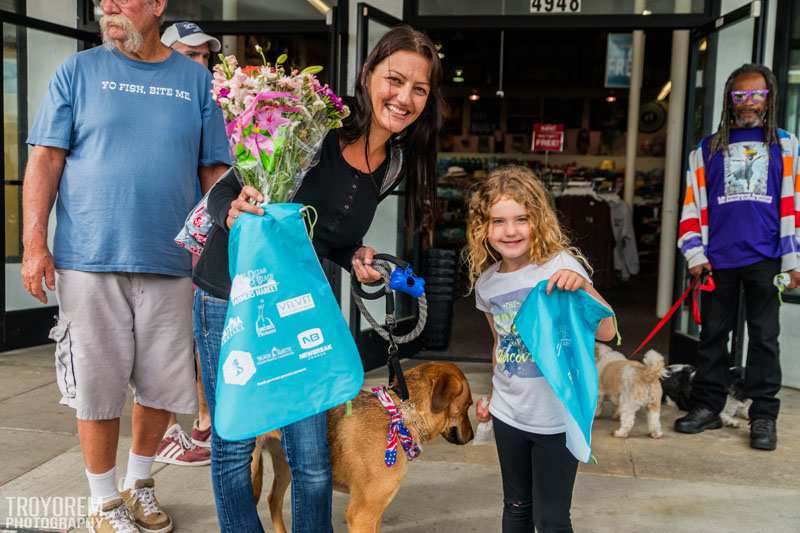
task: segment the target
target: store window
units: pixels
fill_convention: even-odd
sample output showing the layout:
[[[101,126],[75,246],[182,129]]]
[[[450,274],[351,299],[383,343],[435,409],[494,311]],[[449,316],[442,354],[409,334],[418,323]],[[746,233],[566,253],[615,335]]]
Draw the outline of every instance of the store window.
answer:
[[[6,11],[65,26],[75,28],[77,20],[77,0],[0,0],[0,10]]]
[[[71,38],[10,24],[3,24],[3,92],[5,227],[5,311],[12,311],[37,306],[37,302],[24,292],[20,282],[20,264],[22,252],[21,236],[22,208],[21,200],[23,175],[29,149],[25,142],[30,127],[46,93],[50,79],[60,64],[68,57],[77,51],[79,42]],[[50,226],[51,246],[54,221],[51,217]]]
[[[543,13],[579,13],[583,15],[635,14],[636,0],[475,0],[418,0],[419,10],[419,15],[515,15],[530,14],[534,12]],[[653,14],[670,14],[675,12],[675,0],[647,0],[642,8]],[[703,13],[705,6],[704,0],[691,0],[689,7],[691,13]]]
[[[324,20],[328,11],[337,4],[336,0],[288,0],[274,1],[252,0],[169,0],[167,9],[166,18],[170,20],[221,21],[305,20]],[[95,21],[100,17],[97,8],[94,13]]]
[[[328,65],[330,43],[328,34],[324,33],[296,34],[272,33],[264,34],[230,35],[222,35],[221,40],[225,49],[225,53],[235,55],[242,65],[258,65],[263,61],[256,49],[256,45],[261,46],[268,61],[272,61],[280,55],[285,53],[288,57],[287,64],[292,67],[304,67],[310,65],[319,65],[324,66]],[[330,73],[328,68],[324,68],[317,76],[324,83],[330,83]],[[212,57],[212,63],[217,63],[217,57]]]
[[[791,24],[791,33],[789,54],[788,59],[787,79],[785,102],[785,120],[784,127],[788,130],[796,134],[800,133],[800,9],[794,9],[793,18]]]
[[[796,135],[800,134],[800,8],[795,4],[791,10],[791,23],[786,77],[785,96],[785,106],[783,127]],[[790,301],[800,303],[800,289],[795,289],[787,292]]]

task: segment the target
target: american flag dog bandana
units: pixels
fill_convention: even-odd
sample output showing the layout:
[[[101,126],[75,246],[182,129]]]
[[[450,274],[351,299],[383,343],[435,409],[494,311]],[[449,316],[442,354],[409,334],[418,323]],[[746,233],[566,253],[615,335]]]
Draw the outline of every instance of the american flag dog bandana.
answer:
[[[413,439],[402,417],[402,413],[391,397],[386,386],[372,388],[371,391],[379,400],[389,415],[390,419],[388,427],[387,438],[387,444],[385,454],[385,464],[389,467],[393,466],[397,460],[398,446],[398,440],[404,450],[408,460],[413,460],[421,454],[421,448]]]

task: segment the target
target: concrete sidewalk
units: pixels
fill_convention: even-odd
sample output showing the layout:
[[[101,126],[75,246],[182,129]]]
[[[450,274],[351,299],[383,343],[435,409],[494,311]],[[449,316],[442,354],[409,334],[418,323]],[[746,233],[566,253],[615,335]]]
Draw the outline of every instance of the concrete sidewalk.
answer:
[[[610,437],[616,422],[602,419],[595,423],[593,450],[600,464],[581,466],[574,494],[573,521],[576,532],[736,532],[740,531],[799,532],[800,523],[800,391],[785,389],[781,395],[783,404],[779,426],[779,449],[773,453],[752,451],[747,444],[747,429],[727,428],[694,436],[678,435],[670,430],[678,412],[667,407],[661,415],[666,435],[658,441],[647,437],[645,420],[639,420],[630,439],[621,440]],[[42,507],[49,497],[82,497],[88,493],[71,410],[56,404],[59,396],[54,377],[51,346],[0,354],[0,532],[8,519],[20,518],[20,504],[25,501],[29,517],[36,500]],[[494,445],[454,446],[440,438],[425,447],[422,457],[411,465],[407,479],[384,517],[382,532],[491,532],[500,530],[502,488]],[[204,532],[217,531],[208,467],[157,466],[155,473],[160,500],[173,514],[177,531]],[[470,363],[460,365],[470,380],[476,398],[488,391],[489,365]],[[334,528],[345,532],[344,510],[348,496],[334,494]],[[129,420],[124,420],[118,474],[124,473],[130,436]],[[382,383],[385,378],[383,370],[368,374],[368,384]],[[264,497],[259,507],[266,530],[271,530]],[[291,516],[288,497],[283,516]],[[192,422],[187,418],[180,419],[185,428]]]

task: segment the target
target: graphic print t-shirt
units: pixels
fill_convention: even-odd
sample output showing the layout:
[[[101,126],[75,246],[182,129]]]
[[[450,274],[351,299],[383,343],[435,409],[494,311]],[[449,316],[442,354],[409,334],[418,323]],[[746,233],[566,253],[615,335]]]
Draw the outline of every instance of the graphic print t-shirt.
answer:
[[[60,66],[52,79],[27,140],[28,144],[60,148],[68,151],[58,190],[54,254],[56,267],[93,272],[133,272],[183,276],[191,276],[190,254],[175,245],[173,240],[197,198],[198,167],[230,162],[230,154],[221,111],[211,97],[211,75],[206,69],[176,52],[161,62],[141,62],[129,58],[117,50],[101,46],[72,55]]]
[[[708,258],[714,268],[737,268],[780,256],[780,226],[779,205],[783,166],[781,147],[777,144],[767,145],[764,141],[763,128],[733,128],[730,133],[728,154],[720,151],[710,156],[710,137],[703,140],[709,211],[709,233]]]
[[[496,362],[492,383],[493,389],[490,411],[492,415],[511,426],[524,431],[541,434],[556,434],[566,431],[563,406],[535,363],[513,325],[517,313],[533,287],[543,280],[548,279],[558,270],[567,269],[577,272],[589,281],[589,276],[579,262],[568,253],[563,252],[541,265],[529,265],[514,272],[504,273],[498,271],[500,263],[493,265],[483,273],[476,283],[476,308],[491,315],[498,338],[498,346],[495,354]]]

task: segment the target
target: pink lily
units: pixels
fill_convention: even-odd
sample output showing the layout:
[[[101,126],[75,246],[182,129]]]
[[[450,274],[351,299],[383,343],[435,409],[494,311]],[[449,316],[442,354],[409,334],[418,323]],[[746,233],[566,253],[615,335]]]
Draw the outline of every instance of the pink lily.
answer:
[[[249,149],[254,158],[260,160],[261,151],[265,151],[268,155],[272,155],[274,148],[273,140],[258,133],[252,133],[251,135],[243,139],[243,143],[246,148]]]
[[[279,110],[274,108],[272,109],[263,109],[257,112],[255,116],[256,118],[256,123],[261,131],[267,131],[271,136],[274,135],[278,128],[291,122],[290,120],[282,116]]]

